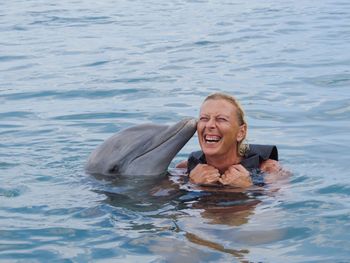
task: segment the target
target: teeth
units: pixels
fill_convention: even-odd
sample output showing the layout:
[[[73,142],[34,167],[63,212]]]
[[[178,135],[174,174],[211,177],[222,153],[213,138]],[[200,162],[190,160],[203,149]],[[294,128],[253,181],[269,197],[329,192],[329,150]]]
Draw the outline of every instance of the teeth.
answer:
[[[207,135],[209,136],[205,136],[205,139],[207,143],[216,143],[220,141],[221,139],[221,137],[217,136],[211,136]]]

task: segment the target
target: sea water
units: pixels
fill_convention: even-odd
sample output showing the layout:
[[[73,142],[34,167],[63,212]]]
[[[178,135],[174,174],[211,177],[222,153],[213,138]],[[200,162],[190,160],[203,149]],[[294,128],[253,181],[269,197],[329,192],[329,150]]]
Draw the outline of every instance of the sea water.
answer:
[[[71,1],[15,0],[0,2],[0,262],[350,262],[350,182],[349,178],[350,118],[350,3],[344,0],[302,1],[248,1],[174,0],[170,1],[138,0],[103,1],[81,0]],[[129,185],[84,174],[83,167],[90,152],[105,139],[124,128],[146,122],[172,124],[186,117],[197,117],[201,101],[209,94],[216,91],[227,92],[237,97],[245,108],[249,125],[248,143],[277,144],[282,165],[293,173],[288,182],[278,187],[241,193],[195,191],[185,187],[176,189],[167,178],[154,183],[132,182],[138,191],[131,190]],[[195,135],[171,163],[170,169],[200,147]]]

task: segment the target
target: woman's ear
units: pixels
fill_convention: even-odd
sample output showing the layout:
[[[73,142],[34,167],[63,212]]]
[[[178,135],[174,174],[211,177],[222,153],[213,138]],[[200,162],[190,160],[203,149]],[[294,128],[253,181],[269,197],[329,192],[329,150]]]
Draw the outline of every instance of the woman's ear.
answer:
[[[237,141],[240,142],[244,140],[246,136],[247,132],[247,126],[246,124],[242,124],[239,128],[239,130],[237,136]]]

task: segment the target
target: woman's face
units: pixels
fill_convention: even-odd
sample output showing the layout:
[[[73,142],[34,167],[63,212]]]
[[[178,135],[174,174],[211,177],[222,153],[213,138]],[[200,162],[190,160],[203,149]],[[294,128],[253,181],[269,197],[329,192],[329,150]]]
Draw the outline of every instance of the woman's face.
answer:
[[[246,124],[239,125],[235,106],[229,102],[223,99],[211,99],[204,102],[200,110],[199,120],[197,126],[198,139],[202,150],[206,156],[218,157],[233,156],[237,155],[237,143],[245,138],[246,130]]]

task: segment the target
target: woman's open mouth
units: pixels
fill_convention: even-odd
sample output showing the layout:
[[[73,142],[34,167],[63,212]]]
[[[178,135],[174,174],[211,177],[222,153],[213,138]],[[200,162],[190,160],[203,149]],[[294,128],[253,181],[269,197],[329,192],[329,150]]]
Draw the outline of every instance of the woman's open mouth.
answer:
[[[206,135],[205,134],[204,139],[207,144],[215,144],[219,142],[220,142],[220,141],[222,137],[217,135]]]

